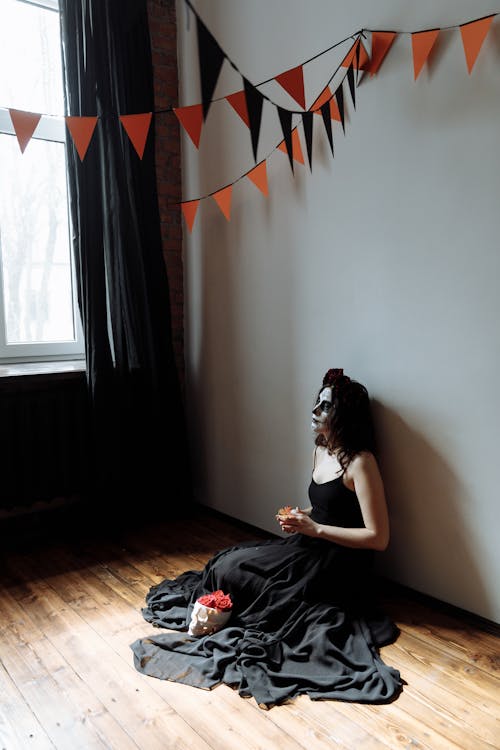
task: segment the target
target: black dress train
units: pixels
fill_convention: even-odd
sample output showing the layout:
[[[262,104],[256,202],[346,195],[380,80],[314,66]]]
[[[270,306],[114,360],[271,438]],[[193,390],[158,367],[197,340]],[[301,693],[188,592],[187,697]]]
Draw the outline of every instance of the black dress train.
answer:
[[[378,648],[396,640],[399,630],[378,607],[373,595],[372,550],[350,548],[300,534],[281,539],[241,543],[216,553],[201,571],[186,571],[172,581],[168,579],[150,588],[142,616],[156,626],[184,632],[152,634],[131,644],[136,669],[147,675],[206,689],[225,683],[236,689],[242,697],[253,697],[263,709],[305,693],[312,699],[331,699],[364,703],[386,703],[398,696],[402,683],[399,672],[382,661]],[[309,495],[312,507],[311,518],[319,523],[347,527],[364,527],[356,494],[344,485],[342,477],[321,484],[311,481]],[[193,606],[197,598],[218,589],[231,594],[233,608],[229,622],[216,634],[194,637],[187,633]]]

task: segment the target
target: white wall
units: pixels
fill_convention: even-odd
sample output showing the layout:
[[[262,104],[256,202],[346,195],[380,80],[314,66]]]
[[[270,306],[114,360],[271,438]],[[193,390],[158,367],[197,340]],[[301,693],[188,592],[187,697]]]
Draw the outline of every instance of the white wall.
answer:
[[[380,569],[395,580],[496,621],[500,620],[498,520],[499,333],[500,63],[500,16],[494,22],[472,73],[468,76],[459,30],[442,31],[430,63],[414,83],[410,35],[399,35],[378,75],[360,84],[356,112],[349,103],[346,136],[335,122],[335,160],[330,157],[320,118],[316,118],[313,171],[297,164],[293,178],[286,155],[276,151],[268,158],[269,198],[265,198],[246,178],[234,185],[231,222],[227,223],[212,198],[201,202],[192,234],[185,232],[184,255],[189,426],[198,499],[206,505],[275,533],[274,509],[286,503],[304,503],[311,470],[312,440],[308,422],[313,397],[326,368],[340,367],[367,386],[373,398],[392,526],[391,546],[380,558]],[[397,0],[311,0],[197,0],[196,7],[211,32],[249,80],[256,83],[286,71],[362,27],[413,31],[462,23],[500,9],[470,0]],[[235,180],[253,165],[249,131],[225,101],[211,106],[198,152],[186,136],[183,140],[184,200],[205,195]],[[200,103],[195,22],[179,0],[180,105]],[[305,68],[308,107],[347,50],[348,44]],[[282,137],[274,108],[265,103],[259,158],[271,152]],[[241,78],[225,63],[215,95],[221,96],[241,89]],[[294,102],[274,83],[264,91],[292,109]]]

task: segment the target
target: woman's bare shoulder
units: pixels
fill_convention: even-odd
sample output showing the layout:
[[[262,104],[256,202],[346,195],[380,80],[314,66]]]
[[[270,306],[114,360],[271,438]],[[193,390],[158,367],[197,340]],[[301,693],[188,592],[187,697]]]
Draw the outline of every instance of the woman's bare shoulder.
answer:
[[[354,478],[361,475],[372,475],[380,473],[379,466],[376,457],[371,451],[366,450],[360,452],[354,457],[349,465],[350,474]]]
[[[351,464],[362,467],[373,466],[378,466],[377,460],[375,456],[371,451],[367,450],[363,450],[356,454],[352,460]]]

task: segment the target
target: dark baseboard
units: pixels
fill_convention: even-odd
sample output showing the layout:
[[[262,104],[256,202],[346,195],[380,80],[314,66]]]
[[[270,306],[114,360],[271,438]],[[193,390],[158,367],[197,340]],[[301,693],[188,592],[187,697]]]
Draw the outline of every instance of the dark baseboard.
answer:
[[[492,620],[427,594],[385,577],[380,577],[380,589],[382,593],[390,598],[394,598],[407,599],[411,601],[419,602],[430,609],[460,620],[462,622],[490,633],[500,638],[500,624]]]
[[[281,538],[277,535],[199,503],[185,501],[146,513],[144,506],[128,509],[109,509],[107,513],[102,504],[98,505],[78,497],[57,498],[48,503],[36,504],[28,508],[16,509],[8,513],[0,511],[0,543],[3,550],[18,550],[27,551],[30,547],[64,542],[85,537],[101,537],[163,523],[175,519],[180,520],[216,518],[260,539]],[[378,582],[381,595],[417,601],[432,609],[459,619],[496,636],[500,636],[500,624],[476,614],[411,588],[384,576],[378,576]]]
[[[426,594],[386,577],[379,575],[377,581],[381,594],[418,601],[430,608],[469,623],[474,627],[479,628],[496,636],[500,636],[500,624],[479,615]],[[278,536],[216,510],[200,504],[198,513],[202,516],[218,518],[251,534],[255,533],[256,538],[266,537],[271,538],[277,538]]]

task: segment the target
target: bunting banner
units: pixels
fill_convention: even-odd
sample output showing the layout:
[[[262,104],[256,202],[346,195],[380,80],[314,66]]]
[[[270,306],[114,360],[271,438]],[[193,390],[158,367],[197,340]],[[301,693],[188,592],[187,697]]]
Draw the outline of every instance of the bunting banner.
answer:
[[[257,150],[259,138],[263,105],[263,94],[246,79],[244,79],[244,89],[248,122],[251,134],[252,147],[255,161],[257,161]]]
[[[198,16],[197,17],[197,28],[200,78],[202,93],[202,97],[203,119],[206,119],[211,103],[214,90],[225,58],[225,54],[219,45]]]
[[[302,64],[290,70],[275,76],[275,79],[299,105],[303,109],[305,109],[305,102],[304,81]]]
[[[271,77],[259,84],[252,84],[242,75],[244,89],[224,97],[250,131],[253,155],[256,162],[263,101],[268,100],[275,108],[283,138],[274,149],[286,153],[293,173],[295,162],[305,164],[298,129],[293,124],[293,115],[300,115],[309,167],[312,172],[313,152],[313,114],[320,115],[323,122],[323,128],[333,158],[334,154],[334,139],[332,123],[339,122],[345,135],[346,129],[346,104],[344,86],[346,80],[353,110],[356,109],[357,97],[356,90],[360,83],[363,73],[367,72],[372,77],[378,74],[398,35],[410,34],[414,81],[416,81],[429,58],[438,38],[441,29],[431,29],[413,32],[390,30],[374,30],[362,29],[351,37],[353,42],[327,84],[323,87],[311,106],[306,110],[306,93],[304,83],[304,66],[337,45],[290,69]],[[445,27],[460,29],[467,67],[470,74],[476,61],[493,19],[498,13],[471,21],[456,27]],[[256,89],[272,81],[277,82],[302,109],[294,110],[286,107],[261,92],[255,97]],[[256,184],[264,195],[268,196],[266,162],[269,156],[235,180],[233,185],[246,176]],[[220,204],[220,195],[225,195],[231,186],[227,186],[221,190],[199,198],[215,197],[223,213],[229,220],[230,206],[230,196],[225,211]],[[337,86],[331,84],[335,74],[341,69],[346,70]],[[257,175],[265,177],[265,182],[260,187],[256,180]],[[370,53],[365,42],[369,35],[371,39]],[[226,56],[233,68],[239,72],[237,66]],[[185,0],[195,13],[189,1]]]
[[[192,200],[194,201],[183,202],[181,205],[184,217],[190,232],[192,231],[196,215],[200,200]]]
[[[347,68],[352,64],[356,70],[365,70],[368,66],[370,59],[365,47],[360,38],[354,44],[340,65]]]
[[[267,161],[274,151],[281,151],[287,155],[293,174],[295,162],[305,165],[298,129],[293,119],[298,117],[302,127],[309,167],[312,172],[314,115],[320,116],[325,137],[334,156],[334,123],[339,123],[345,135],[347,122],[344,82],[354,111],[357,103],[357,89],[365,72],[371,77],[378,74],[397,37],[408,34],[411,38],[411,54],[414,82],[418,79],[438,42],[441,28],[412,31],[362,29],[288,70],[271,76],[261,83],[252,84],[224,51],[188,0],[184,0],[196,17],[196,25],[201,95],[201,102],[181,107],[171,106],[155,112],[116,115],[139,159],[143,158],[153,116],[173,112],[182,128],[196,149],[199,149],[204,124],[213,103],[225,100],[248,128],[255,163],[230,184],[203,196],[181,202],[181,208],[188,230],[192,232],[201,200],[212,197],[228,222],[231,215],[232,187],[246,176],[265,197],[269,195]],[[456,29],[460,31],[467,71],[471,74],[497,12],[455,26],[442,27],[448,30]],[[327,82],[319,86],[312,105],[305,107],[309,97],[304,84],[304,67],[322,55],[349,42],[349,46]],[[99,116],[80,116],[68,115],[63,118],[75,149],[83,162],[99,122]],[[274,108],[283,137],[263,160],[257,161],[264,101]],[[7,107],[20,151],[25,151],[42,117],[56,117]],[[214,100],[214,94],[225,59],[241,77],[242,89]],[[260,88],[270,83],[277,83],[301,109],[292,109],[273,99]]]
[[[71,135],[76,149],[81,161],[83,161],[97,124],[98,119],[97,116],[93,117],[88,116],[84,117],[79,117],[69,116],[65,118],[68,129]]]
[[[323,119],[324,125],[333,158],[334,152],[333,137],[331,119],[332,121],[330,105],[328,101],[323,104],[321,108],[321,112]]]
[[[41,114],[23,111],[10,108],[9,112],[12,124],[22,153],[24,152],[36,129],[41,118]]]
[[[313,112],[303,112],[302,115],[302,121],[304,133],[304,137],[306,142],[306,146],[310,170],[312,171],[312,155],[313,133]]]
[[[149,131],[152,118],[152,112],[147,113],[130,115],[123,115],[119,117],[122,124],[140,159],[142,160],[146,142]]]
[[[268,187],[267,174],[266,161],[264,160],[250,171],[246,175],[261,192],[266,196],[268,196]]]
[[[371,76],[375,75],[378,71],[397,35],[395,32],[376,31],[372,33],[372,42],[371,59],[369,71]]]
[[[412,47],[414,71],[414,80],[416,80],[429,56],[439,34],[439,29],[427,31],[412,33]]]
[[[341,119],[336,100],[331,91],[330,86],[327,86],[315,101],[311,107],[313,114],[322,115],[323,105],[327,104],[330,112],[330,119],[340,122]]]
[[[67,116],[63,117],[70,135],[81,161],[83,161],[99,120],[98,116]],[[152,119],[153,112],[130,115],[123,115],[118,118],[125,130],[140,159],[142,159]],[[8,108],[13,128],[19,144],[21,152],[23,153],[34,134],[41,118],[45,116],[52,117],[54,116]]]
[[[345,133],[345,124],[344,101],[342,83],[337,90],[335,95],[337,102],[337,106],[339,113],[341,123],[343,132]]]
[[[250,123],[246,99],[245,91],[243,90],[232,94],[225,97],[228,102],[233,108],[247,126],[250,128]]]
[[[203,122],[203,109],[201,103],[180,108],[173,108],[174,113],[197,149],[199,147]]]
[[[231,205],[232,189],[232,184],[212,194],[213,198],[228,221],[230,220]]]
[[[354,67],[351,63],[347,71],[347,76],[348,84],[351,96],[352,103],[355,110],[356,104],[355,89],[356,83],[355,85],[354,71]]]
[[[297,128],[294,128],[291,133],[292,155],[293,160],[297,161],[299,164],[304,165],[305,163],[302,150],[299,136]],[[286,141],[282,141],[278,144],[277,149],[289,155],[289,151],[285,142]],[[293,172],[293,166],[292,169]]]
[[[292,112],[288,110],[278,107],[278,113],[280,122],[284,137],[284,143],[286,152],[288,155],[292,172],[294,171],[293,158],[292,128]]]
[[[489,30],[494,15],[493,15],[461,25],[460,28],[466,61],[469,74],[471,73],[482,45]]]

